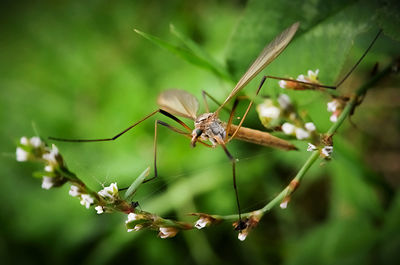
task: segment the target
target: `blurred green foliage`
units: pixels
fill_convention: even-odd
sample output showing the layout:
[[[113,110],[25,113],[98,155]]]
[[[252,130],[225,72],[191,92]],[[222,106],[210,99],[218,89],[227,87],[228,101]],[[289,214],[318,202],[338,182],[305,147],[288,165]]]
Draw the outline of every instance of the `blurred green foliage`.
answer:
[[[169,25],[173,24],[185,37],[192,40],[221,67],[237,80],[264,45],[285,28],[297,20],[302,26],[288,49],[262,73],[292,78],[310,69],[320,69],[322,83],[333,84],[356,62],[380,27],[385,31],[353,76],[339,90],[344,93],[353,91],[368,78],[375,62],[385,65],[399,54],[397,17],[400,12],[384,1],[271,1],[251,0],[247,3],[240,1],[127,1],[76,1],[8,2],[0,12],[0,106],[2,158],[0,162],[1,175],[0,198],[3,203],[0,213],[0,259],[7,264],[113,264],[121,263],[164,264],[227,264],[240,263],[263,264],[398,264],[400,244],[399,147],[399,106],[398,77],[388,78],[376,89],[370,91],[352,119],[357,127],[346,124],[334,138],[335,150],[333,161],[316,165],[309,172],[286,210],[276,209],[266,215],[245,242],[239,242],[229,223],[205,230],[182,232],[175,239],[161,240],[151,231],[127,233],[124,226],[125,215],[119,214],[96,216],[95,211],[83,209],[76,199],[68,196],[68,187],[46,191],[40,188],[40,182],[30,176],[38,167],[34,164],[20,164],[15,161],[15,142],[24,135],[56,136],[70,138],[99,138],[112,136],[157,108],[156,99],[159,92],[169,88],[182,88],[199,97],[203,88],[222,102],[232,88],[232,83],[223,81],[214,70],[210,72],[187,63],[136,34],[135,28],[178,46],[183,41],[169,32]],[[159,141],[159,164],[160,178],[142,186],[135,197],[143,209],[166,217],[194,220],[184,214],[197,211],[230,215],[236,211],[229,163],[221,149],[211,150],[202,147],[190,148],[188,140],[161,129]],[[57,143],[70,168],[95,189],[116,180],[120,187],[129,185],[152,161],[154,122],[152,118],[115,142],[79,144]],[[248,211],[261,207],[282,189],[296,173],[309,155],[304,151],[287,153],[235,141],[228,147],[238,159],[238,182],[242,206]],[[330,98],[319,93],[287,91],[298,106],[308,113],[322,133],[330,127],[326,103]],[[281,91],[275,81],[268,81],[261,94],[275,97]],[[252,112],[245,126],[262,129],[256,113]],[[255,91],[259,77],[243,91],[251,95]],[[306,143],[295,142],[301,150],[305,150]]]

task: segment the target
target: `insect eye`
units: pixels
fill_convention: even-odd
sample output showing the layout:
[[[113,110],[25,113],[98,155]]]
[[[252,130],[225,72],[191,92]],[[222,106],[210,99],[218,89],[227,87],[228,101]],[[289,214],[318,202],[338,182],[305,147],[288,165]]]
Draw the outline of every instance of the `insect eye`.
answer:
[[[195,131],[196,135],[196,137],[199,137],[203,132],[204,131],[200,129],[196,129]]]

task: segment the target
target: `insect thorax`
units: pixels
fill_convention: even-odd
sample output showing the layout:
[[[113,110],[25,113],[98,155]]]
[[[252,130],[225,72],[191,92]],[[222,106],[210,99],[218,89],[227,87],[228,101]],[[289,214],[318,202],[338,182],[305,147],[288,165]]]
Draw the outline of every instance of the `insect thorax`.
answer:
[[[214,145],[218,144],[216,139],[219,138],[220,140],[224,140],[226,135],[226,131],[224,127],[224,125],[215,113],[206,113],[197,117],[195,121],[195,128],[193,132],[194,132],[199,129],[203,132],[200,137],[201,140],[210,140],[210,142]]]

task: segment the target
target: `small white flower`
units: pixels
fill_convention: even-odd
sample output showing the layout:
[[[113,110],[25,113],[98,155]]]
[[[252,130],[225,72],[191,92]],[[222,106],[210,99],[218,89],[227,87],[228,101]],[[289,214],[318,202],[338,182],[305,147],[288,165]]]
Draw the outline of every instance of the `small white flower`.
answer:
[[[314,70],[316,71],[308,70],[307,72],[307,76],[301,75],[300,74],[297,78],[298,81],[312,83],[318,83],[318,79],[319,69]]]
[[[287,82],[284,80],[280,80],[278,83],[280,87],[284,89],[287,88]]]
[[[278,100],[279,105],[284,109],[287,109],[290,105],[291,107],[291,101],[288,95],[284,94],[280,94],[277,100]]]
[[[308,80],[306,80],[304,75],[302,74],[298,76],[297,79],[299,81],[304,82],[308,82]]]
[[[330,121],[333,123],[337,122],[338,117],[335,113],[330,116]]]
[[[43,176],[42,180],[42,184],[41,186],[42,188],[47,190],[53,187],[55,183],[53,177]]]
[[[280,114],[280,109],[278,107],[272,106],[267,107],[265,106],[261,106],[260,109],[260,115],[263,117],[274,119],[278,118]]]
[[[248,234],[248,233],[241,231],[240,233],[239,231],[238,238],[240,241],[244,241],[246,238]]]
[[[125,221],[127,225],[127,223],[128,223],[139,219],[138,215],[135,213],[129,213],[128,215],[128,219]]]
[[[295,131],[296,138],[299,140],[306,139],[310,137],[310,133],[305,130],[301,128],[296,128]]]
[[[51,165],[46,165],[44,169],[46,172],[53,172],[54,170],[53,166]]]
[[[312,81],[317,81],[319,72],[319,69],[316,69],[314,73],[312,70],[308,70],[307,75],[308,73],[308,78]]]
[[[49,153],[44,153],[42,157],[43,157],[44,161],[45,160],[50,164],[57,164],[57,160],[56,157],[58,156],[59,152],[57,147],[53,144],[52,143],[52,148]]]
[[[128,215],[128,219],[124,222],[127,224],[133,221],[138,220],[140,219],[139,215],[138,215],[135,213],[129,213]],[[127,232],[137,231],[140,230],[141,226],[137,225],[132,229],[127,229]]]
[[[37,148],[41,146],[42,144],[42,142],[40,138],[36,136],[34,138],[33,136],[30,140],[30,144],[34,147]]]
[[[136,226],[132,229],[127,229],[127,232],[138,231],[142,229],[143,229],[144,226],[141,224],[137,224],[139,225],[134,225]]]
[[[339,102],[338,101],[334,99],[334,100],[331,101],[327,103],[327,111],[330,112],[335,112],[339,106]]]
[[[294,134],[296,128],[293,124],[286,122],[281,126],[283,127],[281,127],[283,132],[288,135],[290,135]]]
[[[201,229],[207,226],[210,222],[207,218],[205,218],[201,217],[195,224],[195,226],[197,229]]]
[[[141,224],[137,224],[139,225],[135,225],[135,228],[134,226],[133,231],[138,231],[142,229],[143,229],[144,226]],[[133,230],[132,229],[128,229],[128,230],[129,233],[130,231],[129,230]]]
[[[325,157],[330,157],[330,156],[333,151],[333,146],[324,146],[322,150],[321,149],[321,154]]]
[[[104,188],[98,192],[99,196],[100,196],[105,199],[110,201],[113,202],[120,197],[118,195],[118,190],[117,183],[113,183],[109,186]]]
[[[94,203],[94,199],[88,194],[82,194],[81,197],[81,202],[80,200],[81,205],[84,205],[88,210],[90,206],[90,205]]]
[[[16,152],[16,160],[20,162],[23,162],[28,160],[29,154],[29,153],[20,147],[17,147]]]
[[[160,227],[159,229],[160,233],[159,231],[159,237],[163,239],[171,237],[174,237],[178,232],[179,231],[175,228],[171,227]]]
[[[95,207],[95,209],[97,212],[97,214],[101,214],[104,213],[104,209],[103,206],[98,205],[98,206]]]
[[[316,126],[313,124],[315,123],[309,122],[305,124],[305,128],[309,131],[311,132],[316,130]]]
[[[317,147],[314,145],[310,143],[308,143],[307,151],[311,152],[317,150]]]
[[[282,209],[286,209],[288,204],[288,201],[286,200],[282,202],[281,201],[280,208]]]
[[[71,186],[69,191],[69,195],[73,197],[76,197],[80,195],[81,193],[78,186],[72,185]]]
[[[29,143],[29,142],[28,138],[24,136],[25,137],[21,137],[20,142],[22,145],[28,145]]]

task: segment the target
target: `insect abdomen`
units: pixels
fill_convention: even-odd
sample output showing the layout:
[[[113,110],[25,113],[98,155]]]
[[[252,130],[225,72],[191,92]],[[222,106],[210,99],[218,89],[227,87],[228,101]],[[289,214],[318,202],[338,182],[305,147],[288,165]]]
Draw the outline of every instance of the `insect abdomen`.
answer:
[[[257,130],[244,127],[241,127],[237,133],[234,138],[240,140],[256,144],[270,147],[274,147],[286,150],[297,150],[297,149],[294,145],[287,141],[274,136],[266,132],[264,132]],[[229,135],[233,134],[237,128],[237,126],[232,124],[229,131]]]

